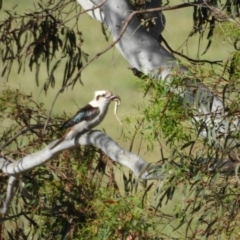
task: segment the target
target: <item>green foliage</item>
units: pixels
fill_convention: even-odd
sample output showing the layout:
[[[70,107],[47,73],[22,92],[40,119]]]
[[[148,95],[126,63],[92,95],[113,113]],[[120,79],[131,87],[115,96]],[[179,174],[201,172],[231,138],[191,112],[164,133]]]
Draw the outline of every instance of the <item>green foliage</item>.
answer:
[[[153,203],[154,209],[156,216],[161,213],[167,214],[167,218],[159,220],[158,230],[161,229],[159,236],[177,237],[182,236],[183,238],[198,239],[207,238],[214,239],[218,237],[227,238],[231,236],[235,236],[239,230],[239,212],[238,197],[240,193],[236,179],[233,174],[236,163],[230,161],[226,161],[226,155],[234,149],[230,148],[215,148],[210,139],[203,140],[196,134],[200,126],[197,122],[191,127],[187,121],[195,113],[194,109],[186,105],[183,100],[176,95],[172,93],[171,89],[183,89],[187,86],[183,76],[174,76],[171,84],[164,82],[159,82],[149,79],[144,86],[145,96],[147,93],[150,99],[148,105],[143,107],[144,121],[138,132],[144,135],[144,139],[153,142],[157,140],[162,143],[158,146],[162,149],[163,139],[170,150],[169,157],[162,153],[161,160],[163,179],[154,192],[148,200]],[[232,58],[221,68],[217,69],[201,66],[197,66],[199,79],[209,82],[213,92],[222,96],[230,120],[227,120],[230,127],[232,119],[238,114],[239,98],[239,86],[238,81],[240,76],[238,60],[239,62],[238,52],[234,52]],[[239,134],[236,132],[231,132],[229,127],[228,136],[225,141],[227,142],[229,138],[239,139]],[[191,69],[196,71],[196,66]]]
[[[29,151],[31,147],[38,143],[37,149],[41,148],[44,144],[44,141],[49,141],[53,134],[53,127],[60,120],[56,118],[47,127],[49,135],[44,133],[43,129],[44,123],[47,119],[47,114],[42,104],[37,104],[32,98],[32,96],[26,95],[18,90],[13,90],[10,88],[6,87],[5,90],[1,91],[0,104],[2,124],[5,129],[0,139],[1,149],[5,148],[10,145],[18,148],[23,152],[18,152],[17,156],[21,157],[24,153]],[[19,142],[17,138],[19,136],[21,136],[21,140]]]
[[[87,61],[87,54],[82,51],[81,46],[83,41],[82,38],[82,34],[78,29],[77,24],[73,27],[69,27],[65,18],[67,16],[73,16],[74,10],[80,6],[76,1],[60,1],[56,3],[49,1],[47,3],[41,2],[29,13],[21,15],[12,10],[6,10],[7,16],[5,20],[0,23],[1,38],[0,39],[0,58],[3,66],[2,77],[6,75],[7,80],[12,69],[13,64],[18,63],[18,73],[23,73],[26,69],[26,65],[28,65],[31,71],[35,68],[35,80],[38,87],[39,83],[39,75],[42,70],[42,66],[44,63],[47,74],[47,78],[43,87],[46,92],[50,86],[55,87],[55,71],[60,67],[65,69],[62,81],[62,86],[64,87],[69,84],[73,86],[80,77],[83,64],[83,60]],[[77,16],[76,21],[77,22],[78,18]]]
[[[217,27],[222,29],[222,33],[224,34],[226,42],[227,41],[231,41],[229,42],[233,43],[238,41],[240,36],[239,31],[239,21],[238,19],[234,20],[237,22],[226,22],[220,23],[222,24]]]
[[[86,228],[83,228],[79,233],[80,239],[84,239],[88,238],[95,239],[116,239],[121,238],[125,239],[130,236],[140,236],[147,239],[149,233],[153,226],[150,224],[151,220],[149,221],[141,204],[141,197],[137,197],[139,196],[121,198],[114,200],[112,198],[108,193],[101,192],[99,198],[102,201],[97,201],[93,203],[93,207],[97,209],[97,219],[89,219],[86,225]],[[102,190],[106,192],[106,188]]]
[[[194,109],[186,105],[182,99],[172,93],[171,89],[184,89],[186,85],[185,77],[175,75],[172,80],[171,84],[164,82],[158,82],[148,79],[143,86],[143,92],[149,99],[149,103],[138,108],[141,113],[125,121],[136,126],[133,134],[132,144],[137,134],[142,140],[141,144],[152,146],[147,151],[151,151],[153,147],[160,148],[161,155],[160,162],[163,176],[157,185],[148,184],[142,197],[144,204],[146,199],[152,208],[153,216],[148,212],[144,212],[152,216],[152,221],[143,219],[148,224],[153,227],[153,230],[148,229],[148,233],[160,237],[169,237],[199,239],[215,239],[220,236],[224,239],[236,236],[239,230],[239,209],[238,198],[240,193],[236,179],[234,175],[235,162],[227,161],[227,155],[233,148],[215,148],[210,139],[201,139],[198,135],[199,123],[195,122],[190,125],[189,118],[196,113]],[[222,96],[229,118],[229,126],[232,120],[238,114],[239,98],[239,84],[237,84],[240,75],[238,71],[238,52],[234,52],[235,57],[217,69],[207,66],[193,66],[192,71],[198,71],[198,78],[209,85],[214,93]],[[239,139],[239,133],[231,132],[229,127],[228,137]],[[163,152],[164,145],[170,149],[168,154]],[[231,67],[235,75],[230,74]],[[160,144],[155,146],[157,140]]]
[[[150,104],[146,107],[144,111],[146,120],[149,124],[145,125],[148,129],[150,123],[152,130],[153,137],[156,137],[162,133],[162,137],[165,137],[170,146],[174,145],[178,142],[190,140],[190,134],[188,130],[184,127],[183,122],[187,118],[186,111],[184,108],[183,102],[181,98],[175,94],[170,91],[173,86],[169,86],[165,83],[161,81],[162,82],[157,82],[153,80],[149,80],[151,81],[147,85],[151,84],[152,93],[151,94]],[[148,86],[145,88],[149,90]],[[172,84],[174,85],[174,80]]]

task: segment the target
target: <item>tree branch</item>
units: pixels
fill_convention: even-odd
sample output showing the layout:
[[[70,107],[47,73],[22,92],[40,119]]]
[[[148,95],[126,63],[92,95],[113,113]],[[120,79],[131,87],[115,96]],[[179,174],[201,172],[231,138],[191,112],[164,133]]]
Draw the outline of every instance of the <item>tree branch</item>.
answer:
[[[66,139],[60,144],[51,150],[51,146],[54,145],[57,140],[51,143],[42,150],[28,155],[14,162],[11,162],[3,158],[0,158],[0,168],[2,172],[10,176],[8,184],[7,195],[4,201],[3,206],[0,210],[0,214],[6,213],[8,207],[13,196],[15,192],[14,187],[19,175],[27,171],[36,167],[44,164],[50,160],[55,156],[65,150],[76,147],[79,145],[87,146],[85,145],[95,145],[99,148],[114,161],[129,168],[135,174],[137,178],[146,179],[144,180],[154,179],[158,179],[161,175],[160,164],[148,164],[142,159],[137,155],[133,153],[122,148],[117,144],[109,137],[105,134],[100,131],[93,131],[93,130],[71,139]]]
[[[18,175],[14,176],[11,176],[9,177],[7,191],[5,199],[3,202],[3,206],[4,207],[0,208],[0,214],[5,214],[7,211],[13,197],[16,191],[15,184],[16,186],[16,180],[18,179]],[[1,158],[0,161],[2,160]]]
[[[122,148],[117,144],[109,137],[105,134],[99,131],[95,131],[91,130],[73,139],[67,139],[65,140],[55,148],[51,149],[51,146],[54,145],[57,140],[51,143],[42,150],[28,155],[12,163],[2,158],[0,160],[0,168],[5,174],[12,175],[20,174],[31,169],[44,164],[58,154],[67,149],[75,147],[79,145],[95,145],[99,148],[106,154],[114,161],[119,163],[127,167],[134,172],[135,175],[144,179],[155,179],[159,177],[159,174],[151,173],[150,175],[149,171],[143,174],[142,170],[148,165],[145,161],[135,154]]]

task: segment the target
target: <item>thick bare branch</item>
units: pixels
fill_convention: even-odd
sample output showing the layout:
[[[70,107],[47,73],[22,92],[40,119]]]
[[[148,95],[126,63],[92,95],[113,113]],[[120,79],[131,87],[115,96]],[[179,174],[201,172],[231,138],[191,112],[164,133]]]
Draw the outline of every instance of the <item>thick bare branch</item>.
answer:
[[[80,144],[81,145],[95,145],[108,155],[110,159],[127,167],[132,170],[136,177],[147,180],[152,179],[158,179],[161,174],[160,169],[160,164],[153,164],[149,165],[142,159],[137,155],[133,153],[122,148],[117,144],[109,137],[105,134],[100,131],[90,131],[72,139],[66,139],[63,141],[56,147],[51,150],[51,146],[55,144],[57,140],[51,143],[42,150],[28,155],[23,158],[18,160],[14,162],[11,162],[3,158],[0,158],[0,168],[4,174],[10,175],[8,184],[7,193],[6,197],[3,203],[3,207],[0,210],[0,214],[5,214],[12,199],[15,193],[15,183],[19,176],[19,175],[27,171],[36,167],[44,164],[50,160],[55,156],[65,150],[76,147]]]
[[[2,158],[0,160],[0,169],[6,174],[11,175],[15,175],[20,174],[31,169],[44,164],[51,159],[56,155],[65,150],[75,147],[79,145],[95,145],[99,148],[105,153],[114,161],[119,163],[127,167],[134,172],[135,175],[143,179],[157,179],[160,175],[159,173],[153,172],[157,165],[153,166],[155,167],[148,168],[148,165],[145,161],[135,154],[122,148],[117,144],[109,137],[105,134],[99,131],[89,131],[73,139],[67,139],[60,144],[51,150],[51,146],[54,145],[57,140],[51,143],[42,150],[28,155],[23,158],[18,160],[15,162],[10,162]],[[145,169],[147,171],[142,171]]]

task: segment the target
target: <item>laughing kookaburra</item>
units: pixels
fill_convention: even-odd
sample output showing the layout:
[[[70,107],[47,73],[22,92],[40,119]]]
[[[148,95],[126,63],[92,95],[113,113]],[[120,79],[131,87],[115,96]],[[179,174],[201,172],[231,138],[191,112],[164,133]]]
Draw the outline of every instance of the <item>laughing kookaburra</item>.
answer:
[[[59,144],[66,139],[72,139],[76,137],[76,136],[89,130],[101,123],[101,122],[104,118],[108,110],[108,107],[111,101],[120,101],[120,97],[118,96],[114,96],[110,91],[106,90],[101,90],[103,91],[96,91],[94,95],[94,99],[88,103],[85,107],[81,108],[72,118],[63,123],[59,130],[68,129],[64,136],[55,143],[51,148],[52,149],[56,147]]]

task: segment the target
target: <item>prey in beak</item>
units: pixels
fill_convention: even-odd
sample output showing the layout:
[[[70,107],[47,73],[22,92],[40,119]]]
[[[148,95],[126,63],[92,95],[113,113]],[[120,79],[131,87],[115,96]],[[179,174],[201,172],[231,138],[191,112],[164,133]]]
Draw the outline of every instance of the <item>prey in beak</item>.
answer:
[[[117,115],[117,109],[121,102],[121,100],[119,96],[111,96],[110,99],[110,101],[115,101],[114,114],[116,118],[122,127],[122,124],[120,120]]]
[[[111,95],[110,100],[113,101],[117,102],[118,107],[119,106],[121,102],[121,100],[119,96],[112,96]]]

